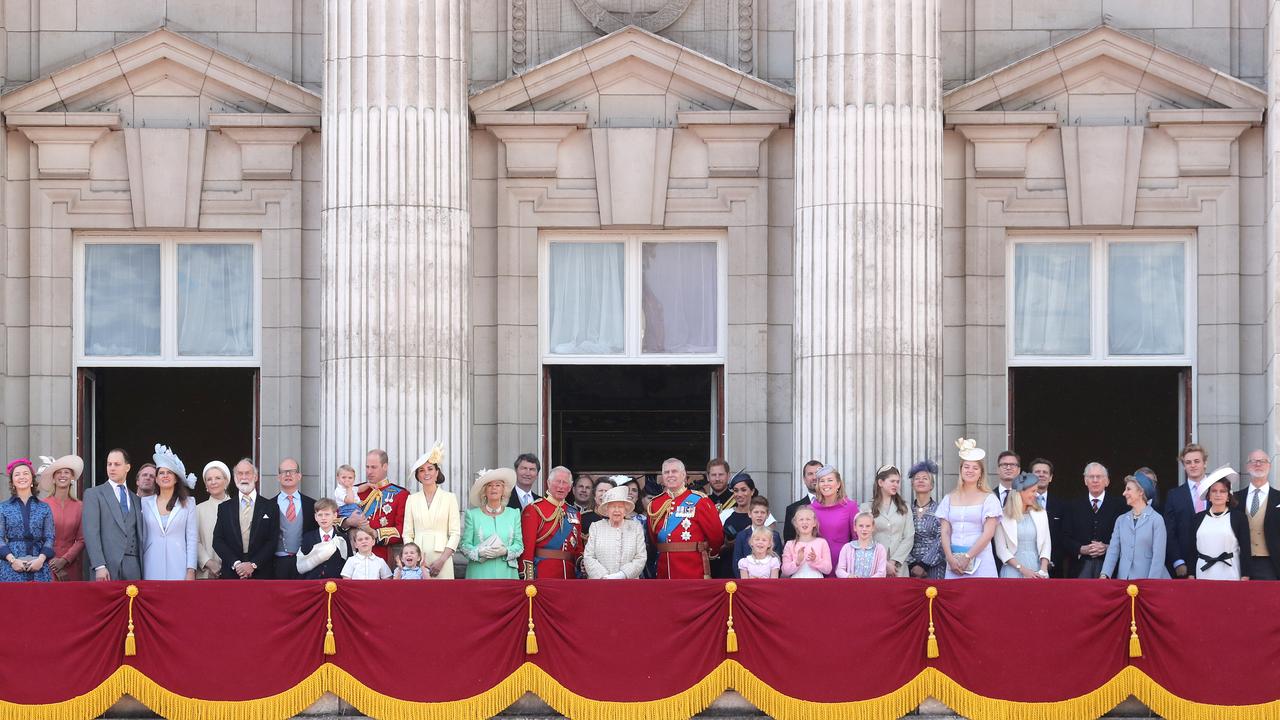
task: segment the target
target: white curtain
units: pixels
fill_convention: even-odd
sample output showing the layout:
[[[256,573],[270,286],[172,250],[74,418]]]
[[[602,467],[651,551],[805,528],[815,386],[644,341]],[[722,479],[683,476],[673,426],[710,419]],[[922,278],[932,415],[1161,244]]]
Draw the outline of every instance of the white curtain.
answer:
[[[1108,326],[1109,352],[1114,355],[1176,355],[1185,353],[1185,245],[1179,242],[1155,243],[1114,243],[1109,246],[1108,269]]]
[[[156,244],[86,244],[85,249],[84,300],[85,356],[158,356],[161,351],[161,273],[160,246]]]
[[[550,332],[549,347],[552,354],[622,354],[625,350],[625,263],[624,246],[620,243],[577,243],[557,242],[550,245]]]
[[[244,244],[179,244],[177,248],[178,260],[178,354],[185,356],[248,356],[253,354],[254,267],[252,246]]]
[[[644,353],[715,353],[717,348],[718,302],[718,279],[716,249],[715,243],[644,243],[642,247],[643,271],[643,337],[642,348]]]
[[[1090,354],[1090,245],[1086,243],[1023,243],[1016,246],[1014,274],[1014,350],[1017,355],[1073,356]]]

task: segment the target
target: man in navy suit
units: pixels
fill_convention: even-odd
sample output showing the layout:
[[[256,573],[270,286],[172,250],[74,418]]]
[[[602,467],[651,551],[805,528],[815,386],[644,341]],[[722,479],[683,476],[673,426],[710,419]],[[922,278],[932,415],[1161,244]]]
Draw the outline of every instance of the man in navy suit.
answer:
[[[1125,504],[1118,495],[1104,493],[1109,484],[1109,474],[1106,468],[1097,462],[1091,462],[1085,468],[1083,479],[1087,491],[1084,497],[1074,499],[1068,504],[1064,530],[1065,551],[1072,560],[1071,575],[1082,578],[1097,578],[1101,571],[1107,548],[1110,543],[1116,520],[1125,510]]]
[[[1187,482],[1167,492],[1162,513],[1167,530],[1166,563],[1172,578],[1186,578],[1188,573],[1187,563],[1195,560],[1194,538],[1192,534],[1192,526],[1195,515],[1205,509],[1205,501],[1199,487],[1204,482],[1208,458],[1207,451],[1200,445],[1193,443],[1184,447],[1178,454],[1178,458],[1184,469]]]
[[[1030,472],[1037,477],[1038,500],[1048,516],[1051,542],[1051,561],[1050,576],[1056,578],[1066,577],[1065,573],[1063,528],[1064,516],[1064,502],[1057,496],[1050,496],[1048,491],[1053,479],[1054,465],[1046,458],[1035,458],[1030,464]]]
[[[1236,493],[1239,508],[1243,508],[1250,530],[1250,553],[1247,567],[1240,570],[1252,580],[1280,580],[1280,495],[1271,488],[1268,481],[1271,463],[1269,455],[1260,449],[1249,453],[1246,468],[1250,484]]]
[[[238,491],[236,496],[218,506],[213,541],[213,549],[222,560],[221,577],[225,579],[272,579],[274,572],[274,556],[279,540],[279,511],[275,500],[263,497],[258,491],[258,471],[250,460],[245,457],[233,469],[234,480]]]

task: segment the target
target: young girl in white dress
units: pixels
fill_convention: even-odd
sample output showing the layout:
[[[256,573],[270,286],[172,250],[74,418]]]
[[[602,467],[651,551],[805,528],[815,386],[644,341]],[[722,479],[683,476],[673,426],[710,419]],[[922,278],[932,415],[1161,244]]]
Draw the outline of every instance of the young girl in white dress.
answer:
[[[738,565],[739,577],[744,579],[751,578],[779,578],[781,563],[773,548],[773,532],[765,527],[757,527],[753,526],[750,530],[751,534],[749,541],[752,555],[740,559]]]

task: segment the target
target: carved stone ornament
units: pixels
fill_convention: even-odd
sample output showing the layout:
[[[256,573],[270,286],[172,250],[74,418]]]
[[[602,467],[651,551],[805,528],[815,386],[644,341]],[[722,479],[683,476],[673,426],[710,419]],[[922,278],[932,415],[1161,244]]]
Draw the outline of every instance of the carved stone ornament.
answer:
[[[633,24],[652,33],[657,33],[671,25],[687,10],[692,0],[573,0],[577,7],[595,28],[605,33],[611,33]]]

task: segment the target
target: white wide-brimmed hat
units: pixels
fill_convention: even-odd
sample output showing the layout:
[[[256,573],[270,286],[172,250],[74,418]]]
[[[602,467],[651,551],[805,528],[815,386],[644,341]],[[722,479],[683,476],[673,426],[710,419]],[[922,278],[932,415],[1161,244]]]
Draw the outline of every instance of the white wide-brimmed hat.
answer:
[[[1199,494],[1202,498],[1206,496],[1209,488],[1215,483],[1221,480],[1227,480],[1229,485],[1229,491],[1239,480],[1239,474],[1232,468],[1228,464],[1215,470],[1207,476],[1204,479],[1200,484]]]
[[[73,475],[72,493],[74,497],[74,484],[82,475],[85,462],[77,455],[66,455],[56,459],[49,456],[39,456],[42,463],[37,475],[37,482],[41,492],[46,494],[52,490],[54,473],[60,469],[70,469]]]
[[[603,497],[598,511],[603,509],[611,503],[619,502],[624,503],[628,506],[632,505],[629,495],[629,492],[625,485],[619,485],[607,491]]]
[[[480,470],[468,493],[469,502],[471,507],[480,507],[485,505],[484,487],[491,482],[498,481],[503,482],[504,494],[504,505],[516,485],[516,475],[512,468],[505,467],[489,470]]]

